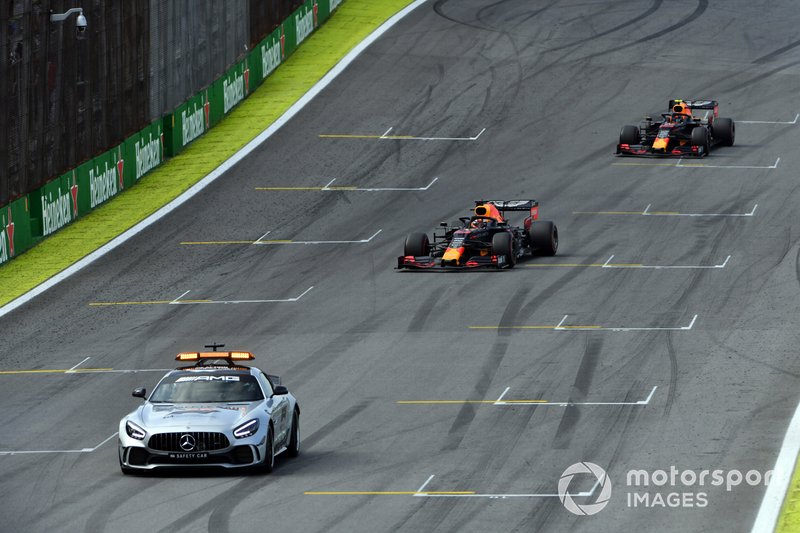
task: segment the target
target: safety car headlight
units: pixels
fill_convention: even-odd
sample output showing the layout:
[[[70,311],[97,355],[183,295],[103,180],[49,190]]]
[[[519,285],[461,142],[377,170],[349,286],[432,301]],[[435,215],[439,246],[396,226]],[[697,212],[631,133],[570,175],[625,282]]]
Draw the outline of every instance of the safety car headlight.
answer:
[[[241,425],[234,429],[233,433],[236,438],[243,438],[248,437],[254,435],[258,431],[259,427],[259,419],[253,419]]]
[[[126,421],[126,431],[128,436],[134,439],[139,440],[143,440],[146,434],[142,428],[130,421]]]

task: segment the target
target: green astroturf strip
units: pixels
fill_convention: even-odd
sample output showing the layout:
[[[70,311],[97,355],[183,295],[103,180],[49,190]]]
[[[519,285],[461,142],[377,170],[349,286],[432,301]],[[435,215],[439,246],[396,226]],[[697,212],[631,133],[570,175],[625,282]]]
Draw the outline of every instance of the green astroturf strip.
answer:
[[[776,528],[774,533],[795,533],[800,531],[800,461],[797,462],[793,476],[783,503]]]
[[[0,305],[4,305],[55,275],[133,226],[179,195],[212,171],[276,120],[334,66],[348,52],[385,21],[413,0],[346,0],[325,24],[321,27],[247,99],[225,119],[182,152],[140,180],[138,184],[74,223],[42,241],[20,256],[0,267]]]

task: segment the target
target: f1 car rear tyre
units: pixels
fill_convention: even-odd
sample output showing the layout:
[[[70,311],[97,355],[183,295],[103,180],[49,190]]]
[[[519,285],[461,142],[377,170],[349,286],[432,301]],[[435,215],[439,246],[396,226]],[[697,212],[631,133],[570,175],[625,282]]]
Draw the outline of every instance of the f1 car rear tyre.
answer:
[[[531,245],[532,255],[537,255],[552,256],[556,255],[558,247],[558,231],[556,225],[551,221],[534,221],[531,226],[528,236]]]
[[[510,233],[503,231],[493,235],[492,240],[492,255],[504,255],[506,258],[506,263],[509,268],[513,268],[516,262],[516,257],[514,253],[512,237]]]
[[[729,118],[718,118],[714,120],[712,129],[714,137],[724,146],[733,146],[735,139],[735,124],[733,120]]]
[[[423,233],[411,233],[406,238],[404,246],[404,256],[425,256],[429,255],[429,240],[427,235]]]
[[[292,420],[290,438],[286,452],[289,457],[297,457],[300,452],[299,416],[298,410],[295,410]]]
[[[703,126],[698,126],[691,130],[691,142],[692,146],[703,146],[706,153],[708,153],[709,149],[708,134],[708,130]]]
[[[638,127],[633,125],[626,125],[622,127],[620,134],[620,144],[638,144],[641,142],[640,131]]]

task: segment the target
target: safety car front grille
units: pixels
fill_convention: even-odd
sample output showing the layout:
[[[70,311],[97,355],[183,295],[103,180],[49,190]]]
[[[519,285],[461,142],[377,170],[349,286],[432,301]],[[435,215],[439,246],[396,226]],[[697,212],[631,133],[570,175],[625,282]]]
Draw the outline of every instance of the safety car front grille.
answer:
[[[148,447],[153,450],[172,452],[200,452],[220,450],[230,447],[229,441],[225,434],[216,432],[174,432],[172,433],[163,433],[151,435],[148,442]],[[194,443],[190,449],[186,443],[187,440]],[[183,441],[184,447],[180,446]]]

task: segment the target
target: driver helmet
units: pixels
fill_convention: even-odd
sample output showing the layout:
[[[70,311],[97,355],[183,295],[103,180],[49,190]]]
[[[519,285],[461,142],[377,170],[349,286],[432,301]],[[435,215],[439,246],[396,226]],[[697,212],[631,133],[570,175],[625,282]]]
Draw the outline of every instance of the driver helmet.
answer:
[[[480,218],[476,218],[471,221],[470,226],[472,228],[482,228],[486,227],[486,220]]]

